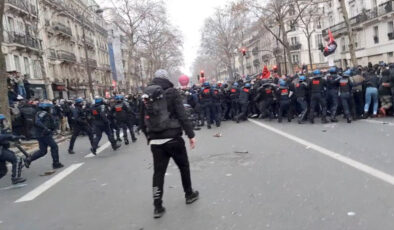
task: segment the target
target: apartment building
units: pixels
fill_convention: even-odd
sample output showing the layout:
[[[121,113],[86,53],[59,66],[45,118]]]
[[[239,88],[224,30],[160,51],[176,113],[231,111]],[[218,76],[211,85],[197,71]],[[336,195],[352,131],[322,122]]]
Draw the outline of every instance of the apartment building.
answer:
[[[359,65],[367,65],[369,61],[373,64],[377,64],[381,61],[387,63],[394,62],[394,25],[393,23],[394,19],[393,0],[346,0],[346,5],[352,27],[354,32],[356,55]],[[338,44],[338,48],[336,52],[333,56],[336,65],[343,67],[350,66],[349,41],[345,23],[340,5],[338,1],[331,1],[326,5],[327,9],[327,26],[323,31],[323,35],[327,36],[329,28],[331,30]]]
[[[43,98],[47,97],[47,93],[48,83],[45,79],[45,71],[42,71],[43,67],[43,52],[42,41],[39,37],[39,29],[38,24],[39,20],[38,12],[38,8],[36,0],[5,0],[5,9],[3,19],[3,32],[4,40],[1,47],[5,56],[7,72],[11,75],[19,75],[25,79],[24,82],[28,97],[38,97]]]
[[[52,84],[53,97],[58,98],[62,98],[89,97],[89,81],[87,69],[89,69],[92,77],[93,87],[95,95],[105,95],[105,92],[109,90],[112,83],[107,42],[107,32],[105,28],[105,22],[101,15],[97,14],[96,11],[99,7],[93,0],[89,1],[85,0],[40,0],[39,3],[39,29],[42,40],[44,56],[43,57],[47,77]]]

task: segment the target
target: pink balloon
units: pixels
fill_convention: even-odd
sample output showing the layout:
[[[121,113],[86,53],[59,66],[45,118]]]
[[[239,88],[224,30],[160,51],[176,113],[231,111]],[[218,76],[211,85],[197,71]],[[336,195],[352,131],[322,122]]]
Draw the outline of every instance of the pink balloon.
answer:
[[[184,75],[183,75],[181,76],[180,76],[178,80],[181,86],[186,86],[188,85],[190,80],[188,76]]]

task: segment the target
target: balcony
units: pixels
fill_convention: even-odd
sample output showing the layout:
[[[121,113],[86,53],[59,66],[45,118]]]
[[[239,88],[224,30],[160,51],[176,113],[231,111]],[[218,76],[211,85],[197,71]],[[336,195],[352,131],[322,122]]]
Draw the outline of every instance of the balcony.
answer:
[[[28,4],[30,3],[26,0],[5,0],[5,3],[9,5],[15,10],[20,11],[18,12],[26,15],[30,13],[31,15],[36,16],[37,16],[37,12],[36,7],[32,4]]]
[[[296,43],[298,44],[292,44],[290,45],[290,49],[291,51],[300,50],[302,46],[300,43]]]
[[[394,13],[393,9],[394,1],[394,0],[391,0],[381,4],[377,7],[372,9],[366,10],[358,15],[349,19],[350,20],[350,24],[353,26],[353,30],[358,30],[357,26],[362,26],[362,23],[366,23],[373,20],[390,13]],[[342,22],[328,28],[327,28],[322,31],[323,36],[327,36],[328,34],[328,30],[330,29],[333,34],[335,34],[339,35],[347,33],[346,29],[346,25],[344,21]]]
[[[94,42],[93,38],[91,38],[87,36],[86,35],[84,40],[81,41],[85,41],[86,45],[89,47],[94,48]]]
[[[101,34],[106,37],[108,36],[108,34],[105,28],[104,28],[98,24],[96,22],[95,26],[96,30]]]
[[[21,35],[14,32],[15,33],[8,34],[8,35],[5,40],[6,43],[10,43],[17,44],[23,48],[29,48],[33,49],[40,50],[42,49],[41,42],[42,41],[29,35]]]
[[[53,24],[53,29],[61,34],[66,36],[71,37],[72,35],[72,33],[71,28],[59,22],[57,22]]]
[[[53,49],[48,49],[47,58],[50,59],[55,60],[57,58],[56,51]]]
[[[259,59],[255,59],[253,62],[253,66],[255,67],[259,67],[260,65],[260,60]]]
[[[62,61],[67,62],[73,63],[76,62],[76,58],[75,54],[64,50],[58,50],[57,53],[57,58]]]
[[[90,68],[97,68],[97,61],[93,59],[89,58],[88,59],[88,63]],[[81,60],[85,65],[86,63],[86,58],[82,58]]]

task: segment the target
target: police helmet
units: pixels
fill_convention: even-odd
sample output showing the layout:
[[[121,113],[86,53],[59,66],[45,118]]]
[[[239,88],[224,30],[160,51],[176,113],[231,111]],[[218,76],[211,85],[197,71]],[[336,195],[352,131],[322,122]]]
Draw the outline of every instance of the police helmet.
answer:
[[[317,69],[313,71],[313,75],[320,75],[321,73],[322,72],[318,69]]]
[[[122,95],[116,95],[115,98],[116,101],[122,101],[124,98],[124,96]]]
[[[2,121],[6,119],[5,115],[1,114],[0,115],[0,121]]]
[[[343,74],[344,77],[351,77],[352,73],[353,72],[349,69],[350,70],[346,70]]]
[[[38,104],[38,107],[42,109],[48,109],[52,107],[54,105],[52,103],[46,102],[42,102]]]
[[[286,81],[282,79],[279,80],[279,85],[282,86],[286,86]]]
[[[251,84],[250,83],[246,83],[245,86],[245,88],[251,88]]]
[[[210,83],[208,82],[204,82],[203,85],[203,87],[209,87],[210,85]]]
[[[78,104],[82,103],[84,101],[83,98],[79,97],[80,98],[75,99],[75,103]]]
[[[303,75],[299,77],[300,82],[301,81],[305,81],[306,80],[306,76]]]
[[[329,69],[329,73],[333,74],[337,73],[337,68],[336,67],[332,67]]]
[[[104,102],[103,98],[99,97],[96,97],[94,101],[96,103],[94,104],[99,104]]]
[[[239,85],[238,82],[235,82],[233,85],[236,87],[240,86]]]

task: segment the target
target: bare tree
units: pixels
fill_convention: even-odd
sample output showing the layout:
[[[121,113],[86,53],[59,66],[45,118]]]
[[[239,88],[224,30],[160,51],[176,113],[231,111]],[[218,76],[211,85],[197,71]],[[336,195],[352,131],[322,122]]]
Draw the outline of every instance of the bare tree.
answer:
[[[290,44],[288,40],[288,34],[291,30],[290,29],[295,27],[300,18],[300,15],[308,8],[308,4],[302,4],[302,8],[301,8],[293,15],[291,20],[288,20],[289,13],[293,8],[292,0],[269,0],[267,4],[265,1],[254,1],[250,0],[252,1],[247,1],[249,8],[254,14],[257,18],[261,24],[261,26],[271,33],[284,48],[285,57],[287,60],[286,65],[288,74],[293,74],[292,60],[291,55],[290,48]],[[305,3],[310,3],[310,0],[304,0]]]
[[[313,0],[309,1],[299,0],[293,0],[293,2],[294,10],[298,12],[302,11],[299,16],[299,25],[307,40],[308,52],[309,59],[310,69],[313,69],[313,63],[311,45],[311,39],[313,34],[315,34],[318,23],[320,22],[323,16],[323,14],[320,9],[319,4],[322,2],[319,0]],[[307,7],[306,9],[304,8]]]
[[[355,52],[355,43],[353,33],[352,26],[349,19],[346,5],[345,0],[337,0],[340,2],[341,10],[343,15],[344,21],[346,25],[347,29],[347,33],[349,40],[349,50],[353,67],[355,67],[359,64],[358,63]]]
[[[5,1],[1,1],[0,4],[0,56],[0,113],[5,115],[7,118],[9,122],[11,120],[10,115],[8,97],[8,90],[7,79],[6,66],[5,57],[2,51],[1,46],[4,40],[3,35],[3,17],[5,6]]]

